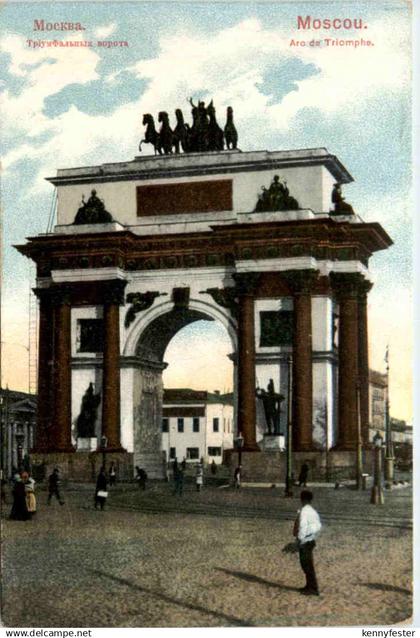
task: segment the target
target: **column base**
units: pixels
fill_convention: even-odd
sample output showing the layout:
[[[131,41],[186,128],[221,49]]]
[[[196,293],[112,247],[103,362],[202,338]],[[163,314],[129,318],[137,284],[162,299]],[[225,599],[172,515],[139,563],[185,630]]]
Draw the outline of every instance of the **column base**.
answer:
[[[241,452],[260,452],[261,450],[258,444],[257,442],[245,445],[244,446],[241,450]]]
[[[126,453],[127,451],[123,448],[120,445],[119,447],[115,446],[117,447],[98,448],[94,451],[97,453],[106,453],[104,454],[113,453]]]

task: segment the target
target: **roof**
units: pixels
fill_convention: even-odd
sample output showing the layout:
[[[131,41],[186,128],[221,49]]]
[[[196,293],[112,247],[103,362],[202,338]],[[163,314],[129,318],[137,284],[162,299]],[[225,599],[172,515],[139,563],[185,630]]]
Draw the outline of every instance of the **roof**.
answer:
[[[379,372],[374,370],[369,370],[369,382],[375,385],[377,385],[383,387],[387,387],[388,383],[387,382],[387,375],[384,373]]]
[[[89,182],[101,183],[114,181],[155,179],[166,177],[179,177],[195,175],[203,175],[273,169],[279,169],[287,167],[318,165],[324,165],[339,183],[347,183],[352,182],[353,178],[336,156],[329,153],[325,147],[276,151],[263,150],[242,152],[238,150],[217,152],[178,154],[162,156],[158,155],[151,155],[137,156],[133,161],[114,163],[105,163],[100,165],[57,169],[57,176],[45,178],[56,186]]]
[[[164,389],[163,400],[163,404],[177,403],[181,404],[194,403],[226,404],[233,405],[233,393],[228,393],[222,394],[217,392],[211,392],[186,388],[170,388]]]

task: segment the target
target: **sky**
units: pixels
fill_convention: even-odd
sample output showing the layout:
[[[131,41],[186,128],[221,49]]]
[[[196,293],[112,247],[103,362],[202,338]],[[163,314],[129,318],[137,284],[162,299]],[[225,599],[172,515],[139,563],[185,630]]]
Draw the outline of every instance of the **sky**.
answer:
[[[390,371],[391,413],[397,417],[412,420],[411,368],[412,336],[412,249],[410,93],[410,14],[408,2],[212,2],[111,2],[103,3],[12,3],[1,6],[0,73],[3,163],[2,187],[3,247],[2,335],[3,349],[2,385],[27,390],[28,296],[33,269],[11,246],[47,229],[54,187],[43,179],[60,168],[134,159],[142,131],[141,114],[186,106],[186,98],[213,100],[220,115],[229,103],[234,106],[240,148],[245,151],[325,147],[342,161],[356,181],[344,187],[345,198],[365,221],[380,221],[395,243],[391,248],[372,257],[370,264],[374,285],[369,297],[370,366],[383,372],[386,345],[390,347]],[[183,386],[198,378],[211,390],[232,388],[232,367],[226,356],[232,345],[220,325],[200,322],[181,331],[170,344],[164,359],[170,363],[165,375],[165,384]],[[327,31],[297,32],[297,15],[325,18],[363,18],[366,29],[334,33]],[[69,47],[33,48],[28,40],[126,41],[129,47]],[[82,22],[85,32],[33,32],[33,20]],[[338,36],[347,39],[369,39],[375,46],[358,48],[309,46],[309,41]],[[291,40],[306,41],[306,46],[290,46]]]

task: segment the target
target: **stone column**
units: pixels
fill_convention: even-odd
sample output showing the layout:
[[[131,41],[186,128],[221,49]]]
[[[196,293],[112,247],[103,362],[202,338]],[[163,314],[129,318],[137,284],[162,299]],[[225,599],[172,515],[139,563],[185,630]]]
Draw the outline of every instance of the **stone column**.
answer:
[[[117,282],[123,285],[116,285],[107,295],[103,310],[104,334],[103,369],[102,396],[102,435],[107,438],[107,451],[123,451],[120,439],[120,330],[119,307],[124,301],[123,290],[126,282]]]
[[[49,443],[50,449],[59,452],[74,452],[71,439],[71,313],[70,298],[67,291],[56,290],[53,295],[54,313],[53,373],[53,412],[52,439]]]
[[[52,404],[51,400],[52,382],[53,336],[53,309],[48,289],[35,289],[35,293],[39,299],[39,330],[38,353],[38,377],[37,400],[37,415],[35,433],[35,439],[33,445],[33,452],[47,452],[50,446],[49,442],[51,430]]]
[[[359,331],[358,338],[358,357],[359,373],[360,395],[360,409],[361,431],[362,442],[364,446],[369,445],[369,363],[368,340],[368,323],[367,300],[367,295],[372,286],[369,281],[365,280],[360,283],[358,301],[358,327]]]
[[[361,275],[357,273],[331,273],[331,279],[334,291],[339,303],[339,341],[338,348],[339,352],[338,391],[338,436],[337,449],[348,450],[356,449],[357,443],[358,416],[357,411],[357,387],[359,380],[359,303],[358,298]]]
[[[260,450],[256,441],[256,393],[255,370],[255,337],[254,314],[254,294],[259,278],[259,273],[243,273],[234,276],[238,301],[238,356],[237,360],[238,380],[238,433],[242,435],[244,440],[243,451],[255,451]]]
[[[305,270],[287,271],[283,274],[293,295],[294,310],[293,351],[293,382],[292,395],[293,431],[292,438],[294,451],[304,451],[313,449],[313,440],[312,436],[313,426],[312,420],[313,402],[312,361],[312,314],[311,291],[318,275],[317,271],[309,269]]]

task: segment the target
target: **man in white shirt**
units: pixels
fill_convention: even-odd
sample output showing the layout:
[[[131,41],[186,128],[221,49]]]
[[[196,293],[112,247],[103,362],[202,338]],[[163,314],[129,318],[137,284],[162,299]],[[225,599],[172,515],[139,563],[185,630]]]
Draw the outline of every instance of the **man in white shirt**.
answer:
[[[302,509],[298,512],[298,516],[295,522],[294,533],[298,540],[300,564],[306,577],[306,585],[300,590],[303,595],[319,595],[318,585],[313,562],[313,550],[316,544],[315,540],[321,529],[321,523],[319,515],[316,511],[310,504],[313,498],[313,494],[308,490],[302,490],[301,497]]]

